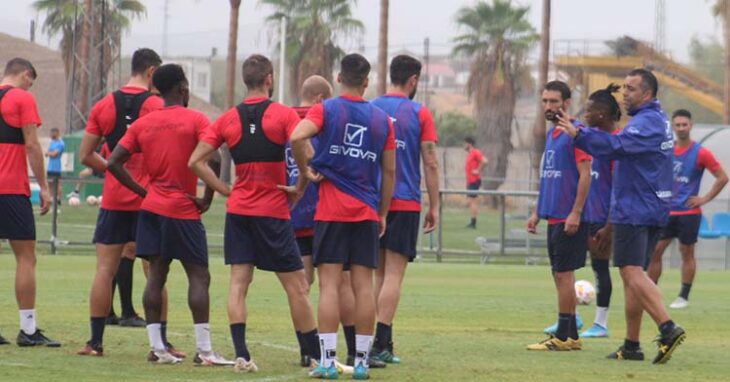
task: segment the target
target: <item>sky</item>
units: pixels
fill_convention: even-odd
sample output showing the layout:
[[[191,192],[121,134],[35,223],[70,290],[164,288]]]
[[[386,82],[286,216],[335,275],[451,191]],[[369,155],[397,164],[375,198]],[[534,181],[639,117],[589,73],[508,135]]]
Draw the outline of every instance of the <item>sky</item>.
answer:
[[[552,40],[604,40],[626,35],[649,41],[654,39],[655,0],[552,0]],[[450,49],[450,40],[459,32],[453,17],[459,8],[473,4],[476,0],[390,0],[390,19],[389,44],[391,51],[404,48],[419,53],[423,51],[423,41],[428,36],[431,41],[431,51],[435,54],[447,54]],[[209,56],[213,48],[217,48],[219,57],[226,55],[229,8],[228,0],[169,0],[168,56]],[[693,35],[705,38],[721,36],[721,24],[713,18],[710,11],[712,0],[666,0],[666,44],[669,54],[680,62],[688,62],[688,45]],[[255,52],[273,55],[272,40],[278,32],[265,24],[265,17],[272,12],[269,8],[259,5],[257,0],[243,0],[239,21],[239,57]],[[142,0],[147,7],[147,18],[133,21],[132,29],[123,37],[123,51],[127,54],[142,46],[162,51],[163,14],[165,0]],[[32,0],[0,0],[3,11],[0,15],[0,32],[28,38],[30,19],[43,20],[31,7]],[[366,25],[366,32],[361,40],[343,42],[346,49],[359,50],[363,48],[367,56],[375,58],[378,36],[379,0],[358,0],[353,13]],[[538,31],[541,23],[541,0],[512,0],[517,4],[530,6],[529,19]],[[37,42],[56,47],[58,40],[50,40],[39,31]]]

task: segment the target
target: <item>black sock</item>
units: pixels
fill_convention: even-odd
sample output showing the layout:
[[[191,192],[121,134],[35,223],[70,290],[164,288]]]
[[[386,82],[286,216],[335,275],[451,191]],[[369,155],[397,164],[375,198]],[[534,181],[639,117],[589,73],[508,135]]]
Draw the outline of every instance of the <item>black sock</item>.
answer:
[[[688,298],[692,285],[691,283],[682,283],[682,287],[679,296],[685,299],[686,300],[688,300]]]
[[[387,350],[391,352],[392,353],[394,352],[393,345],[393,324],[391,324],[390,327],[389,337],[388,339]]]
[[[570,317],[570,324],[569,337],[576,340],[579,338],[577,328],[577,321],[576,314],[571,314]]]
[[[108,315],[109,317],[113,316],[117,316],[116,315],[114,308],[114,297],[117,286],[117,281],[116,276],[115,276],[112,281],[111,290],[111,299],[110,310]]]
[[[558,327],[555,336],[562,341],[566,341],[570,334],[571,320],[571,314],[567,313],[559,313],[558,323]]]
[[[130,317],[134,317],[136,313],[133,306],[132,299],[133,272],[134,270],[134,259],[129,259],[123,257],[120,262],[116,277],[118,286],[122,310],[122,317],[126,318]]]
[[[164,345],[167,346],[168,342],[166,334],[167,334],[167,321],[161,321],[160,324],[160,328],[161,338]]]
[[[659,330],[662,336],[663,335],[667,335],[673,331],[676,326],[674,322],[671,320],[669,320],[659,325]]]
[[[379,322],[377,324],[373,348],[374,348],[378,351],[388,350],[388,343],[391,336],[391,332],[392,326]]]
[[[347,346],[347,352],[348,356],[356,356],[356,333],[354,325],[350,325],[346,326],[343,325],[343,330]]]
[[[478,219],[474,218],[471,218],[470,223],[469,225],[474,226],[476,226],[476,220]]]
[[[308,349],[304,341],[301,331],[296,330],[298,331],[295,331],[296,337],[299,345],[300,351],[300,356],[303,356],[308,354]]]
[[[597,307],[609,307],[612,291],[612,283],[609,268],[609,259],[592,259],[591,263],[594,273],[596,281],[597,297]]]
[[[319,340],[318,331],[316,328],[309,332],[301,333],[303,341],[308,349],[310,357],[311,357],[319,362],[321,355],[321,350],[319,344]]]
[[[236,358],[242,358],[246,360],[246,361],[250,361],[250,354],[246,346],[245,336],[246,324],[244,323],[238,323],[236,324],[230,324],[230,330],[232,339],[236,354]]]
[[[102,345],[106,319],[106,317],[90,317],[91,331],[91,336],[90,343],[94,345]]]
[[[627,350],[639,350],[640,348],[640,342],[638,341],[634,341],[627,339],[625,339],[624,344],[624,348]]]

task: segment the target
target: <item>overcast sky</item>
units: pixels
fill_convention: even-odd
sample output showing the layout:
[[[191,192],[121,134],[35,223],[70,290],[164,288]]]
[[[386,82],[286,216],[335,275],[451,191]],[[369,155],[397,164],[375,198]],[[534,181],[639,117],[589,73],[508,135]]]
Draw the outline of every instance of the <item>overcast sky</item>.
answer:
[[[654,40],[655,0],[553,0],[552,40],[581,39],[604,40],[626,34],[649,41]],[[406,48],[418,52],[422,52],[424,37],[430,37],[434,54],[449,52],[451,38],[458,33],[453,16],[460,7],[473,4],[474,0],[391,0],[389,44],[392,49]],[[219,55],[225,55],[227,44],[228,0],[169,0],[169,25],[168,54],[174,56],[188,55],[207,56],[215,46]],[[666,43],[671,55],[681,61],[688,61],[687,47],[692,36],[708,37],[721,35],[721,25],[710,14],[711,0],[666,0]],[[270,41],[273,31],[265,26],[264,19],[272,10],[258,5],[258,0],[243,0],[240,16],[239,43],[239,55],[246,55],[253,52],[271,53]],[[134,21],[132,29],[123,38],[123,51],[128,53],[141,46],[161,49],[165,0],[144,0],[148,11],[146,19]],[[29,35],[29,20],[39,17],[31,7],[33,0],[1,0],[0,31],[24,38]],[[359,0],[353,15],[363,21],[366,27],[366,34],[361,41],[349,41],[345,47],[355,49],[364,46],[367,56],[375,57],[378,35],[378,0]],[[539,31],[542,0],[514,0],[515,3],[531,6],[530,20]],[[37,40],[41,43],[56,46],[57,42],[41,35]]]

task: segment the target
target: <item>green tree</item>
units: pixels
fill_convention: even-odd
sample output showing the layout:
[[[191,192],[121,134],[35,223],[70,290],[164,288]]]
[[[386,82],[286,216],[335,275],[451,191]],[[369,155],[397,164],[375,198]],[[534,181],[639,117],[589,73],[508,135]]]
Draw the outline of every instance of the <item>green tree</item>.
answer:
[[[482,147],[489,160],[487,176],[494,179],[485,183],[486,189],[496,189],[502,184],[507,172],[508,157],[513,148],[511,141],[511,130],[517,94],[520,89],[520,80],[526,70],[526,54],[538,38],[538,34],[526,17],[530,7],[514,6],[510,0],[495,0],[491,2],[480,0],[473,5],[461,8],[456,15],[456,22],[463,33],[453,39],[456,44],[452,53],[469,57],[472,61],[467,87],[467,94],[474,101],[477,126],[477,144]]]
[[[476,131],[476,123],[472,117],[456,112],[448,112],[443,114],[437,114],[435,117],[436,126],[438,126],[439,140],[439,145],[445,147],[459,146],[463,144],[464,139],[468,136],[473,136]]]
[[[358,37],[364,33],[364,23],[352,17],[352,7],[357,4],[357,0],[259,0],[259,3],[271,7],[275,11],[265,19],[273,27],[278,27],[282,17],[287,17],[286,46],[287,55],[286,59],[289,67],[289,88],[291,100],[298,101],[299,88],[304,79],[311,75],[321,75],[332,83],[333,71],[336,62],[344,53],[338,43],[343,39]]]

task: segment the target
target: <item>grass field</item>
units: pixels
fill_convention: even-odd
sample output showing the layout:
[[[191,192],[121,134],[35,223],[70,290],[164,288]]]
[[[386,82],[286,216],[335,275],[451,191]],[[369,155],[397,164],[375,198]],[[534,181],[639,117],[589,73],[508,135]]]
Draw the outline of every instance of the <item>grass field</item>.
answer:
[[[616,286],[610,321],[613,338],[587,341],[584,351],[564,353],[529,353],[523,345],[542,338],[541,329],[554,320],[554,293],[547,268],[503,265],[439,264],[416,263],[410,269],[404,285],[404,294],[395,326],[396,348],[404,359],[404,364],[372,372],[373,380],[412,381],[624,381],[727,381],[730,370],[727,355],[730,350],[730,293],[730,272],[704,272],[699,275],[690,309],[673,313],[674,319],[687,329],[688,339],[667,365],[655,366],[649,362],[620,362],[605,360],[604,356],[619,345],[623,328],[623,299],[621,286]],[[94,263],[92,256],[41,256],[38,266],[38,303],[39,325],[65,344],[61,349],[21,349],[13,345],[0,347],[0,381],[269,381],[304,380],[305,372],[296,366],[298,356],[284,294],[273,275],[258,271],[249,298],[248,342],[261,371],[254,375],[235,374],[231,369],[195,368],[189,359],[177,366],[155,366],[146,364],[147,338],[144,329],[107,327],[104,358],[87,358],[73,355],[88,337],[88,289],[93,275]],[[175,266],[170,277],[170,339],[179,348],[190,353],[194,351],[194,334],[185,299],[186,284],[181,267]],[[211,321],[214,347],[226,355],[231,355],[226,315],[227,270],[219,258],[211,261]],[[0,329],[6,337],[13,338],[17,332],[17,312],[12,293],[14,263],[11,256],[0,256],[0,289],[5,297],[0,300]],[[670,301],[677,291],[679,273],[672,271],[664,277],[665,301]],[[657,329],[646,319],[642,336],[643,346],[649,357],[654,355],[652,340]],[[144,279],[138,269],[135,281],[135,302],[139,310]],[[588,322],[593,318],[593,306],[579,309]],[[589,270],[583,269],[578,277],[590,279]]]

